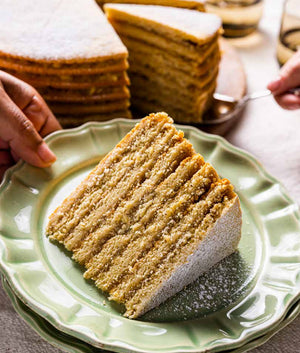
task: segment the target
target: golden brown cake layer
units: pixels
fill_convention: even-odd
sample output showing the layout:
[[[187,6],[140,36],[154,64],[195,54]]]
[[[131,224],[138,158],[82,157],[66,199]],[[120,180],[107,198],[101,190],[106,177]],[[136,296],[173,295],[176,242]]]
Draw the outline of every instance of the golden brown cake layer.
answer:
[[[90,88],[76,89],[72,89],[56,88],[49,86],[43,87],[39,87],[38,90],[41,95],[45,97],[51,97],[56,98],[63,101],[63,97],[66,97],[66,101],[71,100],[75,100],[73,101],[84,99],[89,99],[89,97],[98,96],[108,96],[116,94],[116,95],[120,94],[121,95],[125,94],[127,97],[131,96],[127,86],[123,85],[123,86],[99,87],[95,87],[91,86]]]
[[[141,243],[141,238],[136,236],[134,231],[133,234],[134,238],[129,241],[124,248],[121,262],[121,257],[115,258],[113,263],[109,268],[107,272],[97,274],[93,278],[101,289],[110,291],[110,294],[115,294],[111,290],[120,283],[126,282],[129,279],[135,265],[143,260],[149,251],[153,249],[164,234],[168,234],[172,224],[176,224],[180,217],[187,207],[201,196],[209,187],[216,175],[213,171],[211,165],[202,167],[198,165],[198,171],[193,171],[196,173],[190,177],[179,191],[174,197],[168,196],[168,201],[165,202],[167,196],[160,197],[159,192],[155,199],[157,202],[154,206],[156,213],[151,222],[141,226],[139,230],[145,239]],[[189,168],[188,162],[183,164],[185,168]],[[98,261],[95,267],[102,268]],[[200,175],[199,168],[201,168],[203,175]],[[212,173],[212,179],[208,176]]]
[[[168,110],[175,120],[181,123],[201,123],[203,114],[211,105],[211,97],[206,97],[208,98],[199,103],[198,111],[194,112],[186,112],[185,110],[181,110],[175,107],[174,109],[171,105],[168,108]],[[161,103],[154,101],[150,101],[143,98],[132,97],[131,101],[131,105],[142,115],[146,112],[153,111],[157,113],[163,110],[165,105]]]
[[[37,88],[37,89],[41,87],[44,88],[50,87],[62,89],[76,89],[90,89],[96,87],[109,87],[118,86],[129,85],[129,80],[128,75],[124,72],[115,73],[107,74],[96,77],[91,76],[85,77],[80,77],[76,80],[71,77],[67,76],[54,76],[46,78],[42,76],[32,76],[31,74],[15,72],[14,71],[6,70],[6,72],[10,73],[15,76]]]
[[[21,59],[3,55],[0,55],[0,66],[5,69],[38,74],[71,75],[85,75],[126,70],[128,67],[128,63],[126,57],[119,59],[119,58],[93,62],[73,63],[68,64],[64,62],[33,62],[25,59]]]
[[[190,112],[194,111],[199,112],[199,108],[208,98],[215,90],[216,84],[215,80],[210,82],[200,90],[190,89],[184,90],[178,97],[178,92],[176,87],[170,87],[166,82],[162,81],[158,82],[154,82],[150,80],[146,77],[138,75],[134,75],[132,79],[131,85],[132,89],[135,92],[133,100],[142,99],[151,102],[168,102],[169,107],[177,108],[182,110],[186,112]]]
[[[201,89],[214,80],[215,83],[218,73],[218,66],[216,65],[204,75],[196,78],[190,76],[182,72],[175,69],[175,70],[161,66],[154,67],[154,65],[151,67],[143,65],[138,62],[132,62],[130,66],[129,75],[134,76],[135,74],[149,78],[149,81],[161,82],[163,84],[164,82],[172,86],[177,88],[177,91],[181,91],[185,92],[190,89],[201,92]]]
[[[145,118],[109,153],[77,188],[51,215],[47,229],[47,234],[52,239],[63,243],[65,247],[73,252],[73,258],[86,267],[85,277],[93,279],[99,288],[108,292],[111,300],[124,304],[127,310],[125,315],[131,318],[137,317],[167,297],[166,292],[174,293],[174,278],[195,278],[200,265],[195,265],[196,273],[190,271],[187,259],[206,248],[213,252],[214,247],[210,243],[212,238],[216,242],[215,261],[203,253],[204,270],[236,249],[240,235],[240,211],[237,197],[230,182],[225,179],[220,179],[214,168],[195,152],[192,146],[172,124],[172,120],[164,113],[157,113]],[[226,222],[228,222],[228,235],[224,238]],[[180,279],[176,286],[179,291],[183,284]]]
[[[183,265],[189,255],[195,252],[199,243],[204,240],[207,232],[228,209],[230,209],[237,200],[237,196],[232,192],[233,188],[226,186],[227,179],[217,182],[224,185],[218,188],[219,193],[213,197],[209,196],[213,203],[213,207],[208,200],[202,200],[191,207],[194,209],[189,211],[189,216],[182,222],[181,227],[174,229],[170,236],[160,244],[156,244],[159,251],[156,249],[148,255],[147,261],[152,263],[152,266],[159,263],[159,268],[155,267],[149,268],[146,263],[137,274],[133,269],[133,275],[132,280],[127,282],[125,287],[120,290],[116,290],[111,299],[118,301],[127,301],[127,306],[132,308],[127,313],[128,317],[135,316],[139,316],[143,309],[143,303],[152,296],[153,291],[165,280],[169,277],[169,273],[174,271],[178,268]],[[237,247],[238,240],[234,240],[234,247]],[[190,226],[193,221],[196,227]],[[199,219],[202,221],[198,223]]]
[[[163,66],[169,69],[182,71],[190,76],[197,77],[205,75],[208,71],[219,64],[220,58],[220,53],[217,47],[217,43],[214,44],[204,56],[204,62],[200,63],[188,59],[178,55],[175,55],[152,45],[144,44],[142,40],[129,38],[122,35],[122,40],[130,52],[131,63],[133,61],[142,63],[147,62],[149,66],[153,67],[158,66]]]
[[[45,100],[49,102],[77,103],[91,103],[112,101],[130,98],[130,94],[128,88],[125,86],[121,87],[117,86],[115,91],[111,90],[111,92],[100,94],[89,95],[85,96],[84,94],[74,94],[72,90],[65,93],[65,90],[61,90],[61,93],[58,89],[50,94],[40,92]]]
[[[158,116],[156,118],[143,120],[141,124],[122,140],[110,154],[106,156],[104,160],[98,166],[90,175],[87,179],[89,182],[89,187],[87,188],[83,185],[78,187],[73,193],[70,198],[67,198],[57,212],[53,214],[52,221],[49,225],[49,230],[52,231],[52,227],[51,223],[56,227],[58,232],[55,237],[59,240],[63,240],[67,235],[70,236],[70,231],[80,223],[85,217],[91,213],[90,201],[82,202],[85,194],[91,197],[96,197],[93,204],[99,204],[103,205],[105,201],[105,197],[109,197],[109,193],[111,189],[107,184],[109,181],[115,185],[122,181],[126,182],[125,173],[133,172],[145,161],[147,149],[150,153],[154,150],[152,145],[157,137],[166,134],[166,130],[171,128],[166,123],[165,119]],[[123,168],[119,171],[118,164],[122,157]],[[170,134],[174,133],[171,129]],[[67,224],[67,227],[62,225]]]
[[[119,301],[131,299],[135,295],[135,291],[146,285],[146,283],[150,281],[152,277],[158,278],[165,275],[165,272],[169,270],[165,267],[171,265],[167,260],[178,258],[183,247],[189,243],[193,234],[202,222],[204,223],[205,217],[210,214],[213,208],[217,206],[223,207],[223,198],[227,195],[232,194],[232,186],[225,180],[221,180],[213,184],[210,179],[202,176],[200,172],[195,177],[199,184],[199,189],[198,194],[194,195],[195,199],[190,202],[187,211],[183,205],[182,210],[183,214],[181,218],[180,223],[175,220],[171,225],[167,223],[169,233],[164,236],[157,238],[154,246],[152,246],[148,252],[144,252],[142,259],[131,266],[129,271],[124,266],[126,281],[124,277],[122,282],[118,284],[108,284],[111,291],[111,295],[113,300]],[[215,181],[217,177],[211,167],[206,170],[207,175],[211,175]],[[208,191],[208,185],[212,186]],[[97,285],[99,280],[99,275],[97,279]],[[207,194],[203,195],[205,191]]]
[[[64,243],[67,248],[74,251],[86,237],[90,237],[95,230],[96,241],[106,241],[111,236],[111,232],[99,232],[99,225],[110,221],[110,218],[124,202],[131,198],[136,188],[140,186],[145,179],[146,174],[149,175],[155,166],[157,158],[175,144],[178,144],[182,136],[173,134],[175,133],[170,129],[166,130],[164,129],[161,134],[156,135],[157,137],[152,144],[143,146],[138,150],[143,152],[141,156],[138,151],[137,160],[132,169],[126,173],[123,179],[119,181],[118,185],[104,198],[100,200],[96,211],[88,215],[88,219],[85,218],[85,222],[92,223],[93,225],[92,229],[83,230],[79,227],[66,239]],[[114,213],[111,212],[115,209]],[[101,239],[98,238],[100,235]]]
[[[168,111],[178,122],[190,122],[197,123],[202,121],[203,113],[210,107],[214,90],[216,85],[219,68],[220,54],[218,39],[220,31],[220,21],[214,17],[191,10],[173,9],[157,6],[124,5],[120,4],[112,5],[105,5],[105,10],[108,18],[129,50],[129,76],[132,81],[131,89],[132,107],[144,114],[151,112]]]
[[[218,39],[218,34],[214,37],[208,42],[199,46],[192,42],[182,41],[175,41],[169,38],[165,38],[165,37],[161,35],[144,29],[136,26],[131,25],[113,18],[109,18],[111,23],[121,38],[125,37],[136,40],[138,39],[144,43],[152,46],[160,48],[175,55],[185,58],[193,60],[200,64],[212,53],[213,48],[215,48],[215,44]]]
[[[90,87],[92,82],[96,87],[99,83],[100,86],[111,82],[115,82],[126,76],[125,72],[124,70],[115,72],[104,73],[95,75],[55,75],[26,73],[24,72],[21,73],[13,70],[5,70],[9,73],[21,78],[26,81],[35,82],[41,85],[47,85],[52,86],[56,85],[59,86],[68,85],[72,87],[72,85],[84,85],[88,84]]]
[[[91,233],[86,240],[82,243],[80,251],[75,251],[74,257],[78,261],[86,264],[88,263],[87,267],[93,266],[93,259],[90,258],[97,254],[97,250],[101,249],[93,244],[99,244],[99,237],[103,238],[103,234],[108,234],[114,231],[117,234],[123,233],[124,237],[130,234],[129,227],[136,223],[134,219],[136,215],[137,207],[140,209],[151,200],[149,198],[152,190],[157,188],[170,174],[174,172],[181,162],[191,155],[191,145],[179,135],[172,138],[165,153],[159,156],[153,167],[149,173],[147,181],[141,185],[139,189],[135,190],[132,196],[130,206],[125,199],[113,216],[113,220],[108,220],[115,226],[108,230],[98,229],[94,236]],[[119,253],[124,243],[124,238],[119,243],[117,240],[117,246],[121,248],[118,250],[115,245],[110,255],[108,250],[105,257],[101,252],[100,258],[102,259],[102,266],[105,266],[105,260],[109,261],[115,253]],[[123,227],[121,231],[119,230],[125,216],[129,221],[127,224],[128,228]],[[148,210],[147,218],[151,215],[151,211]],[[116,239],[113,239],[114,244],[116,244]],[[135,228],[134,235],[137,234]],[[91,253],[90,249],[94,249]],[[108,246],[109,247],[109,242],[107,242]]]
[[[192,42],[198,47],[213,40],[221,31],[222,22],[220,18],[212,14],[202,13],[198,11],[171,7],[162,6],[121,4],[108,4],[104,6],[105,12],[109,20],[117,18],[120,21],[128,23],[129,25],[136,26],[160,35],[173,42],[183,43],[187,45]]]

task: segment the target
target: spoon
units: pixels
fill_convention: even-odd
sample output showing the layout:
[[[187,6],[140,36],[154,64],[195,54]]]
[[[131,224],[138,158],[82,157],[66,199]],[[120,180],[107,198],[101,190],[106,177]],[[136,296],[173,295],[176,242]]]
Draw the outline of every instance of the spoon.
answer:
[[[212,106],[213,106],[211,113],[201,124],[220,124],[225,122],[236,116],[238,112],[240,112],[250,100],[253,100],[269,96],[273,93],[269,90],[264,90],[245,95],[242,99],[237,100],[233,97],[217,93],[214,93],[213,98],[213,102]],[[300,86],[299,88],[295,88],[288,91],[288,93],[294,94],[298,96],[300,95]]]

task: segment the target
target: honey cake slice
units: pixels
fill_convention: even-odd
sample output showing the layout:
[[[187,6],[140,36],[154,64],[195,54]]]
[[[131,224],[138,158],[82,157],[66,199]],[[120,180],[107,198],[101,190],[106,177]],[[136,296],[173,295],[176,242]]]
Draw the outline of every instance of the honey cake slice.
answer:
[[[164,6],[146,5],[118,4],[107,4],[103,7],[109,20],[113,20],[144,29],[150,32],[159,34],[177,43],[183,43],[188,41],[192,44],[197,45],[202,45],[211,42],[221,31],[221,19],[217,16],[192,10]]]
[[[188,120],[195,123],[201,122],[203,114],[211,105],[213,93],[216,86],[220,59],[221,58],[218,41],[221,30],[221,22],[219,18],[213,15],[191,10],[161,6],[152,6],[124,4],[108,4],[104,6],[108,18],[128,48],[129,52],[129,73],[131,84],[132,105],[138,113],[144,114],[150,111],[168,111],[178,122],[186,122],[185,111],[189,117]],[[180,91],[180,98],[174,104],[174,97],[178,97]],[[173,98],[165,99],[170,94]]]
[[[144,118],[98,165],[90,174],[53,213],[50,217],[46,232],[50,239],[60,242],[69,250],[73,251],[73,258],[86,267],[85,277],[93,279],[97,287],[107,292],[110,299],[125,305],[125,317],[136,318],[176,293],[222,259],[236,250],[241,236],[241,213],[238,197],[228,179],[220,179],[214,168],[195,152],[192,146],[172,124],[172,119],[165,113],[156,113]]]
[[[178,33],[175,33],[173,37],[169,34],[163,33],[131,24],[121,20],[117,17],[120,13],[108,12],[109,20],[123,41],[125,42],[127,38],[132,39],[144,44],[159,48],[172,54],[189,60],[193,60],[198,63],[202,63],[216,48],[217,39],[219,31],[215,33],[214,37],[209,38],[207,42],[198,44],[190,39],[178,38]],[[206,16],[209,14],[202,14],[196,11],[190,10],[185,10],[191,12],[195,12],[202,16]],[[105,6],[106,9],[113,5],[110,4]],[[184,11],[183,9],[177,9],[180,11]],[[169,30],[171,33],[171,28]]]

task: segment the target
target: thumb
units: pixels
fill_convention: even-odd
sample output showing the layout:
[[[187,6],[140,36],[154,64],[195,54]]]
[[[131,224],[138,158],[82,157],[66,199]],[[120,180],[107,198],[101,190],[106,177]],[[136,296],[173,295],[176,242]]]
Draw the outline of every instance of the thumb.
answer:
[[[56,160],[55,156],[51,151],[38,133],[29,119],[27,119],[23,112],[13,103],[4,90],[0,86],[0,104],[1,108],[0,117],[0,138],[9,144],[10,148],[24,160],[32,165],[40,167],[46,167],[51,165]]]

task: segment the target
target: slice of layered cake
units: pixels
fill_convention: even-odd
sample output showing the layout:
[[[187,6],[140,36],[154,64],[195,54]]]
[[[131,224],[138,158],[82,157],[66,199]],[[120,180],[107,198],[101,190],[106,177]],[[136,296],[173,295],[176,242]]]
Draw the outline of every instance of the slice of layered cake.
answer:
[[[125,317],[136,318],[165,300],[193,281],[202,273],[237,249],[241,233],[241,212],[238,198],[228,180],[220,179],[214,168],[195,152],[192,146],[174,126],[166,113],[157,113],[145,118],[106,156],[77,188],[51,215],[46,232],[51,239],[59,242],[73,252],[73,258],[86,268],[85,278],[93,279],[97,287],[108,293],[110,299],[126,305]]]
[[[96,0],[96,1],[102,8],[105,3],[122,3],[135,4],[156,5],[169,6],[174,7],[191,9],[196,10],[203,12],[205,11],[205,0]]]
[[[43,96],[58,118],[62,118],[65,125],[79,124],[90,116],[97,120],[109,119],[111,115],[118,113],[118,117],[128,117],[129,95],[128,85],[129,81],[126,71],[128,66],[127,58],[128,54],[127,50],[102,12],[93,0],[35,0],[29,1],[5,0],[1,2],[0,21],[0,68],[22,79],[35,87]]]
[[[220,56],[218,41],[221,30],[221,21],[217,16],[192,10],[162,6],[122,4],[106,4],[104,7],[107,17],[119,35],[129,51],[129,73],[131,84],[132,105],[139,112],[146,114],[150,111],[167,111],[177,122],[201,122],[203,114],[210,106],[213,93],[216,87]]]

